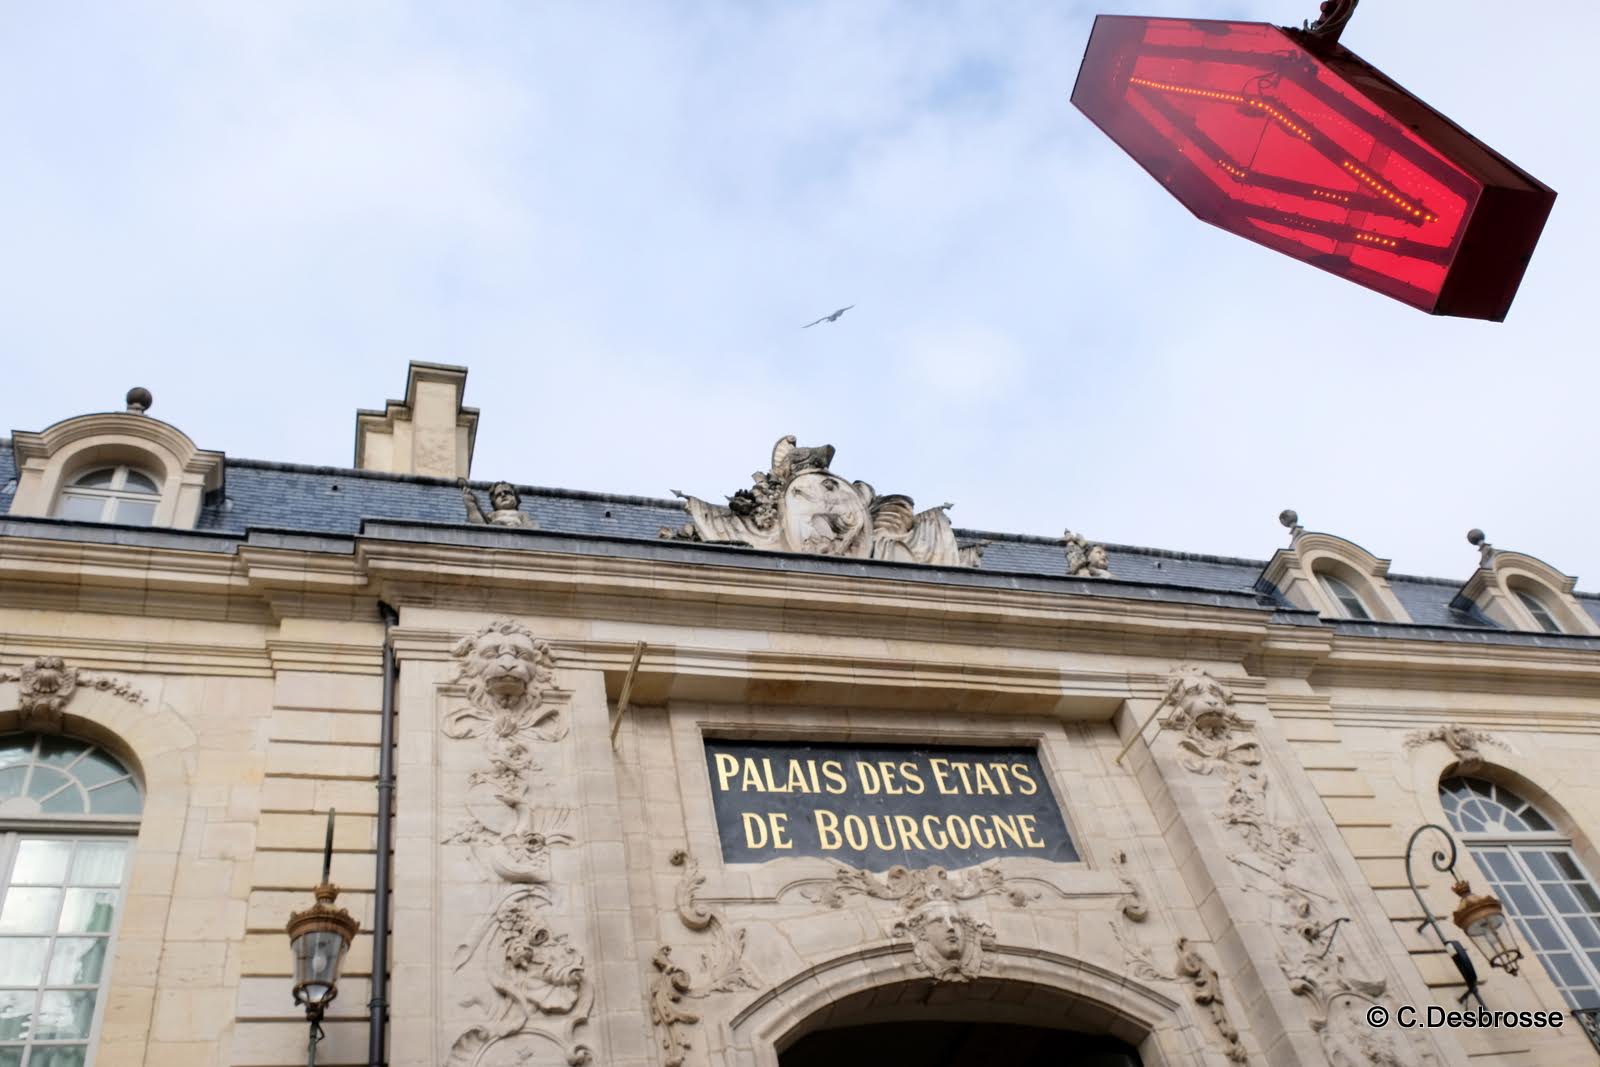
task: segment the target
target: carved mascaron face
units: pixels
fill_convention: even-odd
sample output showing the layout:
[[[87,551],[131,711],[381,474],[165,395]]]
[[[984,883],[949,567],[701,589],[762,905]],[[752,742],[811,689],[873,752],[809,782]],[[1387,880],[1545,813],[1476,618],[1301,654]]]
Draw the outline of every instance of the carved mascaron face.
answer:
[[[965,947],[966,931],[959,911],[953,903],[943,898],[933,898],[919,908],[916,914],[916,919],[929,945],[943,958],[950,961],[961,961]]]
[[[499,704],[507,706],[520,701],[527,693],[534,680],[538,654],[534,640],[529,634],[515,631],[509,632],[492,631],[474,638],[462,667],[462,675],[478,684]]]
[[[1102,545],[1094,545],[1089,548],[1087,555],[1088,564],[1092,568],[1098,570],[1107,570],[1109,565],[1107,550]]]

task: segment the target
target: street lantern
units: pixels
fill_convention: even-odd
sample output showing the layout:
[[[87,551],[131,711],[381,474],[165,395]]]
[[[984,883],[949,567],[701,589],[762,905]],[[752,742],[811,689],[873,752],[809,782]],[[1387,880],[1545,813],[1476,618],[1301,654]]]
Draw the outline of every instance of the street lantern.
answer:
[[[339,890],[330,880],[331,858],[335,812],[329,809],[321,882],[313,890],[315,901],[312,907],[292,914],[286,927],[294,958],[294,1002],[304,1007],[310,1027],[308,1065],[314,1067],[317,1045],[324,1035],[320,1024],[326,1008],[337,996],[337,983],[342,962],[358,928],[358,922],[346,909],[334,907]]]
[[[1474,997],[1481,1008],[1486,1006],[1479,990],[1476,969],[1459,941],[1446,937],[1422,896],[1412,871],[1412,854],[1418,838],[1428,831],[1436,832],[1445,839],[1449,852],[1435,848],[1430,861],[1436,871],[1449,873],[1454,880],[1452,888],[1462,902],[1452,915],[1453,921],[1490,961],[1491,966],[1516,976],[1521,953],[1499,901],[1491,895],[1472,896],[1469,882],[1456,875],[1455,868],[1458,852],[1455,840],[1448,830],[1437,824],[1424,824],[1413,832],[1408,842],[1405,857],[1405,867],[1409,886],[1424,916],[1416,929],[1431,928],[1450,955],[1468,989],[1459,999],[1463,1003]]]
[[[1493,966],[1504,969],[1508,974],[1517,975],[1521,953],[1511,930],[1507,925],[1502,907],[1497,899],[1491,895],[1472,896],[1469,883],[1460,879],[1451,887],[1462,902],[1452,915],[1454,923],[1467,934]]]

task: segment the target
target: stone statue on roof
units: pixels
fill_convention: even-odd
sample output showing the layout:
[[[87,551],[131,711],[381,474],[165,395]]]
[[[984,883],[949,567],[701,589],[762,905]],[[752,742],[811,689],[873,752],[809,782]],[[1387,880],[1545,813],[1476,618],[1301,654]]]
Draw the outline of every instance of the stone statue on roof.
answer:
[[[492,510],[485,514],[477,497],[464,478],[457,481],[461,488],[468,523],[536,529],[537,525],[532,518],[520,510],[520,495],[512,484],[502,481],[494,483],[488,491]]]
[[[1068,529],[1064,533],[1064,544],[1067,563],[1067,576],[1072,577],[1103,578],[1113,577],[1109,567],[1108,553],[1103,545],[1089,542],[1083,536]]]
[[[981,562],[982,545],[959,545],[947,515],[949,503],[917,513],[909,496],[880,494],[866,481],[847,481],[830,470],[836,449],[830,445],[802,448],[790,434],[775,442],[769,470],[752,474],[752,486],[729,495],[727,506],[712,504],[674,489],[674,494],[684,500],[690,521],[679,528],[662,528],[662,538],[742,545],[767,550],[976,568]]]

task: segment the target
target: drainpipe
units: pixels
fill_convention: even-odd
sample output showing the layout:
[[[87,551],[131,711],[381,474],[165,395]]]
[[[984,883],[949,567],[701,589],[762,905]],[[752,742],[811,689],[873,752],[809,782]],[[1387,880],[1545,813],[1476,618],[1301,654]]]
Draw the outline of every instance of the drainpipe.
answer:
[[[374,889],[372,968],[369,1010],[368,1067],[385,1067],[385,1030],[388,1013],[388,946],[390,931],[390,905],[391,829],[395,782],[393,753],[394,745],[395,690],[399,669],[392,642],[392,628],[398,621],[398,612],[380,600],[378,607],[384,623],[383,674],[378,783],[377,832]]]

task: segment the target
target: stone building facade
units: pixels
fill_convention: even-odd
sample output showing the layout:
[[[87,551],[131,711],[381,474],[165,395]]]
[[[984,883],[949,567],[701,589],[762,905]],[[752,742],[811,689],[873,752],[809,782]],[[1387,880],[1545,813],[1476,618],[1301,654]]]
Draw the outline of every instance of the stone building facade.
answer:
[[[1600,1058],[1573,1010],[1600,1006],[1600,778],[1600,601],[1545,561],[1476,539],[1477,563],[1452,580],[1398,576],[1366,549],[1285,516],[1289,542],[1267,562],[971,531],[845,474],[847,455],[782,437],[764,471],[720,506],[699,498],[643,499],[469,480],[478,412],[463,405],[464,369],[413,363],[403,399],[358,415],[354,468],[305,467],[224,457],[155,418],[141,389],[121,412],[71,415],[0,446],[0,1065],[265,1066],[305,1062],[307,1022],[292,1002],[286,921],[319,882],[327,809],[337,809],[331,876],[360,925],[317,1051],[318,1063],[474,1067],[565,1064],[803,1067],[814,1062],[1588,1066]],[[1373,1028],[1370,1010],[1457,1006],[1464,982],[1409,886],[1453,939],[1451,879],[1430,862],[1443,843],[1425,824],[1450,827],[1461,844],[1456,873],[1505,901],[1524,956],[1515,975],[1466,947],[1490,1009],[1568,1011],[1563,1028]],[[393,815],[382,829],[379,781],[386,721],[393,725]],[[390,928],[386,983],[372,983],[377,922]],[[390,842],[387,922],[375,905],[383,838]],[[368,1032],[373,999],[390,1018],[378,1053]]]

